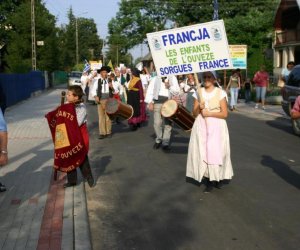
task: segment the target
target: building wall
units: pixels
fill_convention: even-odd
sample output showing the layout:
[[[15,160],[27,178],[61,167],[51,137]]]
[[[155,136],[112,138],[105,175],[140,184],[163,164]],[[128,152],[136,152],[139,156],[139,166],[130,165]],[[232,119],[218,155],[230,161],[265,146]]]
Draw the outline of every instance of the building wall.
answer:
[[[300,64],[300,10],[297,1],[290,1],[282,0],[278,8],[275,21],[275,33],[273,46],[274,52],[274,75],[277,76],[281,74],[282,69],[286,67],[286,66],[289,61],[293,61],[297,64]],[[288,20],[287,17],[291,17]]]

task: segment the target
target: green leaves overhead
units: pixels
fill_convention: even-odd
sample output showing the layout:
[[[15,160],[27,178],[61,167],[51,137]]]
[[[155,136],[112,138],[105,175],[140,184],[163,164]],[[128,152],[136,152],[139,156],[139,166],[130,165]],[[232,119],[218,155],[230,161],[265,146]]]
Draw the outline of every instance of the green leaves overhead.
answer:
[[[119,44],[121,51],[125,52],[137,45],[146,42],[146,34],[152,32],[169,28],[184,26],[196,23],[201,23],[211,21],[213,13],[213,0],[146,0],[142,1],[138,0],[122,0],[119,5],[119,10],[116,15],[109,23],[109,43],[114,44]],[[256,48],[258,47],[263,48],[271,46],[271,40],[270,33],[272,32],[274,15],[280,0],[255,0],[251,1],[241,0],[219,0],[219,17],[225,20],[228,38],[231,43],[240,44],[247,44],[251,54],[252,47]]]
[[[35,0],[35,5],[36,41],[43,41],[45,45],[36,47],[37,51],[37,69],[49,71],[60,70],[70,70],[75,66],[76,62],[75,17],[71,8],[68,14],[69,20],[68,24],[59,28],[56,27],[56,20],[54,16],[50,14],[42,0]],[[29,0],[0,0],[0,44],[6,44],[7,52],[3,56],[2,60],[10,68],[5,68],[6,72],[27,72],[31,70],[31,58],[32,52],[31,48],[32,44],[31,37],[31,5]],[[99,59],[102,47],[102,42],[97,33],[97,29],[94,20],[81,17],[77,19],[78,27],[79,62],[82,63],[84,59]]]

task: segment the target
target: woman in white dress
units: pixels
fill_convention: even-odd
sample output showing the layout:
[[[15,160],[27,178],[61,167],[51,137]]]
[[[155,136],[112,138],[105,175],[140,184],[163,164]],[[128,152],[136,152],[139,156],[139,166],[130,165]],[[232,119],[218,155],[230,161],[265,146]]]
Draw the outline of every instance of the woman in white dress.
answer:
[[[207,178],[206,188],[205,188],[204,192],[210,192],[214,187],[221,188],[222,180],[227,180],[231,179],[233,175],[233,171],[230,156],[230,148],[229,135],[226,120],[228,114],[227,105],[227,95],[222,89],[215,87],[214,83],[216,80],[216,72],[204,72],[203,75],[204,88],[199,88],[194,95],[194,115],[199,114],[196,119],[192,129],[188,151],[186,176],[200,182],[205,178]]]

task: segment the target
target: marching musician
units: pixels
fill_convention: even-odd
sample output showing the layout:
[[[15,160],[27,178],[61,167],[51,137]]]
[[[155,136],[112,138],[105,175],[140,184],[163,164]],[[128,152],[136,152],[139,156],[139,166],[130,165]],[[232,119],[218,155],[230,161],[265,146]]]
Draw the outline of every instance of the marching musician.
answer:
[[[96,70],[94,70],[90,73],[88,82],[89,90],[88,97],[88,101],[94,104],[95,104],[95,99],[92,93],[93,86],[96,85],[99,79],[99,75],[100,76]]]
[[[121,77],[120,81],[123,88],[123,93],[121,97],[122,102],[127,102],[127,91],[128,81],[129,83],[131,76],[130,78],[130,74],[127,71],[127,69],[124,65],[121,69],[120,76]]]
[[[110,138],[112,137],[112,123],[109,117],[106,113],[105,108],[106,110],[106,103],[112,91],[110,85],[109,87],[108,74],[110,71],[110,67],[106,66],[102,66],[99,72],[100,72],[100,76],[97,83],[92,87],[91,93],[94,97],[98,107],[99,125],[99,139]]]
[[[146,112],[146,108],[144,100],[144,94],[141,80],[139,77],[141,72],[136,68],[132,70],[132,77],[128,84],[127,100],[127,104],[131,105],[132,107],[134,112],[132,117],[128,120],[128,124],[130,125],[132,131],[134,131],[138,129],[141,125],[141,124],[147,120]]]
[[[87,113],[83,98],[84,93],[81,87],[82,86],[74,85],[68,88],[68,91],[66,97],[68,103],[73,103],[75,104],[75,108],[78,125],[80,127],[80,131],[82,135],[84,143],[88,151],[89,145],[89,137],[86,123],[87,121]],[[81,165],[79,167],[81,172],[83,176],[87,181],[90,187],[94,187],[94,178],[93,178],[89,162],[88,155],[86,155],[85,159]],[[76,167],[75,169],[67,173],[67,183],[64,184],[64,188],[75,186],[77,183],[77,172]]]
[[[114,78],[112,78],[112,83],[114,91],[113,94],[114,94],[114,98],[116,98],[116,99],[121,101],[121,97],[123,96],[124,89],[122,85],[121,84],[121,77],[120,70],[117,68],[115,68],[115,71]]]
[[[179,95],[180,90],[177,78],[174,76],[169,76],[163,81],[161,77],[155,75],[150,81],[147,91],[145,101],[148,105],[148,109],[154,112],[154,128],[156,136],[155,143],[153,147],[155,150],[161,147],[165,150],[170,150],[170,141],[172,129],[172,125],[171,121],[167,119],[162,117],[161,112],[161,108],[163,103],[172,97],[172,95]]]

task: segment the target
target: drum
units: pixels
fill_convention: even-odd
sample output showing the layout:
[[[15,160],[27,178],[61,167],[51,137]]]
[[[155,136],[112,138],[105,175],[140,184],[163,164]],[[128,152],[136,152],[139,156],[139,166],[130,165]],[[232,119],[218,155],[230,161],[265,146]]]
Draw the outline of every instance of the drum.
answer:
[[[164,102],[162,106],[161,113],[162,116],[171,120],[174,122],[185,131],[189,131],[192,129],[195,119],[186,108],[179,104],[174,100],[169,100],[165,102]]]
[[[111,118],[118,117],[120,117],[124,119],[130,119],[133,115],[133,110],[132,106],[126,104],[114,98],[110,98],[107,100],[106,107],[106,111],[107,115]]]

